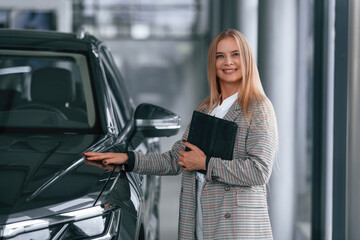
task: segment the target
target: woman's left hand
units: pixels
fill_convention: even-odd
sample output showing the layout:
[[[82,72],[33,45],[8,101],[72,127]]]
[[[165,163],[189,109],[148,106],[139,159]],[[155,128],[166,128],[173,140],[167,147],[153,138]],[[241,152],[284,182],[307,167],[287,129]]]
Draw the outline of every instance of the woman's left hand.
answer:
[[[185,171],[202,170],[206,170],[206,156],[202,150],[201,150],[196,146],[188,142],[184,142],[184,145],[190,149],[192,151],[179,151],[180,155],[178,165],[183,166]]]

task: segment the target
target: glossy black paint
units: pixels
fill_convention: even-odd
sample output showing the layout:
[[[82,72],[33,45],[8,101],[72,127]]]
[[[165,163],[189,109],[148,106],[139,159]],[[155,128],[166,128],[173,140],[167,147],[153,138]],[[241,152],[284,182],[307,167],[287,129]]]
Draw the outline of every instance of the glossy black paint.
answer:
[[[173,116],[175,117],[176,115],[172,113],[172,112],[165,109],[159,107],[155,105],[149,104],[140,104],[136,109],[134,118],[137,119],[145,119],[149,120],[154,119],[165,119],[170,117],[168,116]]]
[[[155,126],[151,123],[153,119],[161,120],[174,123],[174,125],[177,121],[180,125],[180,118],[175,114],[170,111],[152,104],[143,103],[138,106],[134,114],[135,124],[137,128],[137,134],[141,134],[144,137],[166,137],[174,135],[178,132],[179,128],[175,127],[176,128],[167,128],[161,129],[162,126],[153,127]]]
[[[160,186],[159,177],[149,176],[143,176],[131,173],[124,173],[120,176],[107,170],[84,164],[83,151],[92,151],[103,152],[107,151],[122,152],[128,149],[136,149],[141,143],[142,151],[159,151],[158,141],[149,141],[143,136],[136,134],[133,114],[135,110],[130,97],[127,93],[121,75],[117,69],[111,55],[103,43],[92,36],[85,34],[82,39],[73,34],[26,30],[0,30],[0,49],[7,49],[33,51],[70,52],[83,54],[87,59],[92,88],[94,92],[96,115],[99,125],[96,131],[90,133],[79,131],[68,132],[43,129],[0,129],[0,229],[7,224],[29,220],[45,218],[68,212],[91,207],[109,202],[106,197],[115,187],[117,199],[113,204],[121,208],[121,220],[118,229],[118,239],[132,239],[139,237],[151,236],[151,231],[146,229],[152,215],[157,216],[157,208]],[[122,108],[122,120],[120,117],[116,107]],[[116,184],[115,179],[127,179],[120,184]],[[110,90],[115,98],[109,97]],[[143,231],[144,236],[140,236]]]
[[[73,51],[76,52],[89,52],[89,46],[91,49],[91,44],[97,44],[100,42],[94,38],[86,37],[79,41],[75,34],[67,33],[63,33],[47,31],[23,30],[10,30],[2,29],[0,33],[0,44],[3,49],[23,49],[40,50],[61,51],[65,50],[69,52]]]
[[[8,193],[1,196],[0,221],[3,224],[3,214],[16,213],[22,211],[26,211],[33,208],[49,205],[84,195],[93,187],[104,172],[103,170],[84,165],[78,168],[75,173],[60,181],[47,191],[40,195],[36,201],[27,201],[27,198],[60,170],[69,166],[75,161],[82,157],[81,153],[99,140],[99,135],[36,135],[4,134],[0,136],[0,188],[2,193]]]

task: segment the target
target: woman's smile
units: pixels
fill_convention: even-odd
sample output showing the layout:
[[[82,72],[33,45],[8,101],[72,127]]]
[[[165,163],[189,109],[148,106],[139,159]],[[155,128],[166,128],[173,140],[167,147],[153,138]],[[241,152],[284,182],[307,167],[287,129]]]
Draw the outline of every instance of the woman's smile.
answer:
[[[241,79],[242,79],[241,62],[238,44],[237,44],[236,40],[232,37],[226,37],[219,42],[217,47],[216,56],[216,73],[219,80],[220,87],[223,86],[223,87],[230,86],[234,89],[239,89],[234,85],[240,85]]]
[[[226,74],[232,74],[236,72],[238,70],[236,69],[223,69],[223,72]]]

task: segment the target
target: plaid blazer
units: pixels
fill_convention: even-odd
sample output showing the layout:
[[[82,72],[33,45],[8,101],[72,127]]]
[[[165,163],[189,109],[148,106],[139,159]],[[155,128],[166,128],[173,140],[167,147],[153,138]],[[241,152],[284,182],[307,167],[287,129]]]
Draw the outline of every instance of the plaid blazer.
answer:
[[[232,161],[227,161],[217,158],[211,158],[207,167],[206,180],[202,191],[201,204],[203,215],[203,231],[204,239],[273,239],[268,212],[266,186],[269,181],[277,149],[277,127],[275,113],[272,105],[268,98],[254,103],[249,113],[251,117],[246,121],[242,110],[236,100],[223,119],[236,122],[238,126]],[[195,231],[196,223],[196,171],[185,172],[182,167],[177,164],[180,150],[186,149],[181,140],[187,140],[189,126],[182,138],[174,144],[171,150],[164,153],[147,153],[135,152],[135,165],[133,171],[140,174],[159,175],[173,175],[182,174],[179,212],[178,233],[178,239],[196,239]],[[197,110],[208,113],[209,108],[209,97],[198,106]]]

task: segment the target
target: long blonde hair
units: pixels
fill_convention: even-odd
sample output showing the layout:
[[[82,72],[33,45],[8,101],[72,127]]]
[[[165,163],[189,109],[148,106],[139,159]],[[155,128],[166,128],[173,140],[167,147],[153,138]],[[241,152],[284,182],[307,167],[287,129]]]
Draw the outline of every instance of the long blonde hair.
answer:
[[[249,44],[243,35],[238,31],[233,29],[229,29],[222,32],[217,35],[213,40],[210,45],[208,53],[207,70],[208,78],[210,89],[210,103],[209,112],[211,112],[216,106],[220,104],[220,97],[221,91],[219,82],[218,78],[216,74],[216,55],[218,43],[223,39],[227,37],[233,37],[236,41],[238,45],[239,49],[240,57],[241,64],[242,78],[238,92],[238,98],[237,100],[239,105],[242,109],[246,118],[249,114],[249,109],[254,101],[260,100],[266,97],[261,83],[257,67]]]

